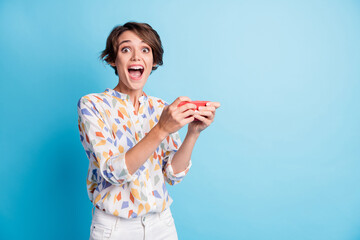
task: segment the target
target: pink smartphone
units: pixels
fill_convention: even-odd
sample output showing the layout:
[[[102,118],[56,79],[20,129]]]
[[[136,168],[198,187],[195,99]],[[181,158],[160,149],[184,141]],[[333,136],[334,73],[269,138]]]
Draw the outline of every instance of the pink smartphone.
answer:
[[[183,101],[179,103],[178,107],[180,107],[188,103],[192,103],[196,105],[197,106],[197,110],[196,108],[197,111],[200,106],[206,106],[206,103],[210,102],[208,101],[189,101],[191,102],[187,101]]]

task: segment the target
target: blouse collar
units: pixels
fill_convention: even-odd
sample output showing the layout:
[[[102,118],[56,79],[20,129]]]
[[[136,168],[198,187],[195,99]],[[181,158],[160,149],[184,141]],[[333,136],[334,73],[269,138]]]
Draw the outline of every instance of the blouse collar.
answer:
[[[106,88],[105,92],[106,92],[111,95],[115,97],[120,98],[120,99],[129,101],[130,100],[130,96],[127,94],[119,92],[110,88]],[[143,92],[143,93],[141,97],[139,98],[139,102],[141,103],[145,102],[148,98],[148,97],[144,91]]]

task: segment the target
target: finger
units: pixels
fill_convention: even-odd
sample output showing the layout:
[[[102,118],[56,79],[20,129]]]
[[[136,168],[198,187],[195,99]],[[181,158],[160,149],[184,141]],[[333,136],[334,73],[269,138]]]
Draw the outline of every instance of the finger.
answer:
[[[190,102],[192,100],[188,97],[184,96],[181,96],[177,98],[171,105],[175,106],[177,107],[182,101],[186,101]]]
[[[213,119],[215,118],[215,114],[216,110],[215,107],[199,107],[200,113],[205,112],[210,112],[210,115],[206,115],[209,119]]]
[[[193,116],[192,117],[186,118],[182,121],[182,126],[184,126],[189,123],[193,122],[195,119]]]
[[[195,114],[195,110],[189,110],[184,112],[183,112],[179,115],[181,118],[185,118],[191,116],[193,116]]]
[[[207,111],[200,111],[196,114],[198,115],[206,117],[209,117],[213,116],[213,112]]]
[[[176,109],[177,110],[173,111],[173,115],[174,121],[175,119],[178,123],[182,124],[182,122],[183,120],[194,116],[195,112],[195,110],[188,110],[184,112],[181,112]]]
[[[199,109],[199,111],[209,111],[213,112],[217,109],[215,107],[211,106],[206,107],[200,106]]]
[[[205,105],[208,106],[212,106],[216,108],[216,109],[220,107],[222,105],[218,102],[209,102]]]
[[[195,109],[198,107],[194,104],[192,103],[188,103],[180,107],[177,107],[180,109],[177,109],[181,112],[184,112],[190,109]]]
[[[204,117],[210,120],[213,120],[215,116],[215,113],[207,111],[205,112],[199,112],[198,115],[194,115],[197,116],[199,115]]]
[[[212,120],[207,119],[207,118],[200,115],[195,114],[194,117],[195,118],[204,123],[208,126],[210,125],[211,121]]]

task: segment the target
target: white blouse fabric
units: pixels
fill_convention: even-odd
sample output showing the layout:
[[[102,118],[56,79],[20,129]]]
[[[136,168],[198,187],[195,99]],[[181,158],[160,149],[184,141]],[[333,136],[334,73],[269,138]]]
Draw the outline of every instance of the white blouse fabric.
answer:
[[[134,174],[130,174],[125,163],[125,153],[140,141],[157,123],[164,108],[168,104],[159,98],[148,96],[144,93],[139,99],[140,105],[137,115],[128,95],[108,88],[102,93],[95,93],[84,96],[78,101],[78,108],[80,139],[89,160],[89,166],[87,178],[87,187],[89,198],[95,207],[110,214],[124,218],[136,218],[150,212],[162,212],[171,205],[172,200],[167,191],[165,181],[172,185],[181,182],[191,166],[191,161],[186,169],[182,172],[174,174],[171,164],[172,159],[182,143],[178,132],[169,135],[146,161]]]

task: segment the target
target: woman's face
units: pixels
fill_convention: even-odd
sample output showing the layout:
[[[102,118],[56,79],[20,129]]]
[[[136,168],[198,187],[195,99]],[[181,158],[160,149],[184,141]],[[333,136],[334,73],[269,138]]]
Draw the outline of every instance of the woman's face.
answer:
[[[116,58],[115,63],[110,64],[116,68],[118,73],[120,86],[126,89],[122,89],[126,91],[142,90],[152,70],[152,67],[157,65],[153,63],[153,56],[151,47],[140,39],[134,32],[128,30],[124,32],[119,36],[118,41],[118,49]]]

